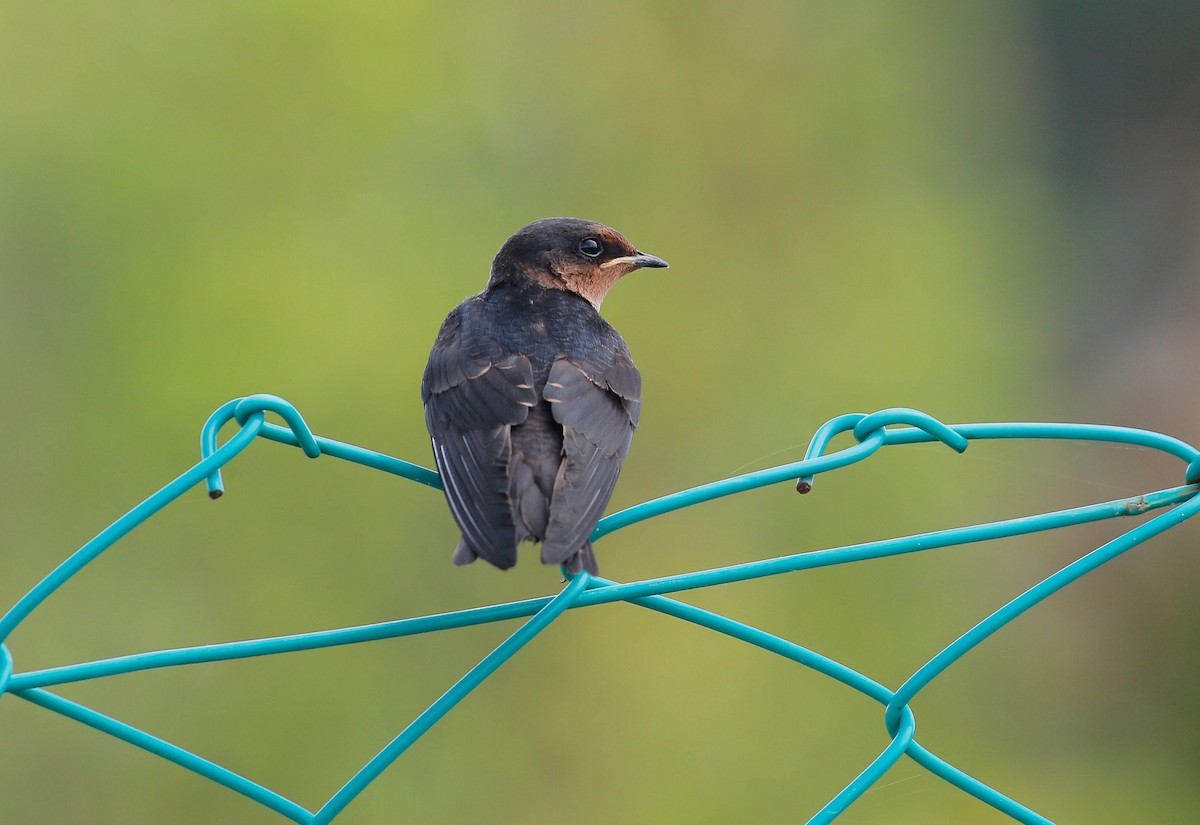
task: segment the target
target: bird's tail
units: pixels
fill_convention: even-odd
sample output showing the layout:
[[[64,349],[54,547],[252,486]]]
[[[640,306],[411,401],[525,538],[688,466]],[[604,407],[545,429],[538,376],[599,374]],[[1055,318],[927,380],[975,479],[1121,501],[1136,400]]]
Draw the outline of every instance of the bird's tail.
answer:
[[[478,558],[478,554],[470,547],[464,539],[460,539],[453,553],[452,559],[454,564],[459,566],[471,564]]]
[[[592,575],[598,575],[598,565],[589,540],[576,552],[563,558],[560,554],[552,552],[548,554],[547,550],[552,548],[548,545],[543,545],[542,561],[547,564],[560,563],[572,574],[577,574],[583,570],[585,570]]]

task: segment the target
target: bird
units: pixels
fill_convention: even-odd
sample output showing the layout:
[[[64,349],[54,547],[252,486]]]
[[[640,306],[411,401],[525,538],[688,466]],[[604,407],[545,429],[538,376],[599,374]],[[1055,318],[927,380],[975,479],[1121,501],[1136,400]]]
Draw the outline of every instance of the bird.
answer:
[[[640,251],[618,231],[590,220],[561,217],[536,220],[509,237],[495,255],[484,291],[464,300],[447,315],[437,334],[422,379],[421,398],[445,497],[462,536],[451,557],[460,566],[480,558],[503,570],[516,565],[518,545],[527,540],[541,543],[541,562],[559,565],[570,574],[599,573],[589,538],[611,496],[640,417],[642,381],[624,338],[599,314],[603,299],[618,280],[637,269],[668,267],[664,259]]]

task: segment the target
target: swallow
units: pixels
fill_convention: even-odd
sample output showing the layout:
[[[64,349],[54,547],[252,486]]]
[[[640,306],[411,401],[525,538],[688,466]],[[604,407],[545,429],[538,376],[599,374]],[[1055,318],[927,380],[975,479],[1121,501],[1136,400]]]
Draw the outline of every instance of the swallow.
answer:
[[[598,571],[589,537],[608,503],[640,417],[641,378],[622,336],[599,315],[603,299],[619,279],[638,269],[668,267],[664,259],[641,252],[616,230],[595,222],[573,218],[549,218],[529,224],[510,237],[495,256],[485,290],[463,301],[444,319],[430,354],[421,385],[426,422],[447,502],[462,535],[453,553],[454,564],[463,565],[480,558],[504,570],[516,565],[518,545],[524,541],[540,542],[542,563],[562,565],[570,573]]]

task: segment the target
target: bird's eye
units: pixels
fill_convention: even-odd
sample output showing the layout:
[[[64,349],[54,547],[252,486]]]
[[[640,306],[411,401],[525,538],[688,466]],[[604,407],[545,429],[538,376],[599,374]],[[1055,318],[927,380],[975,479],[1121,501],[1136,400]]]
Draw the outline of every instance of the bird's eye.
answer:
[[[589,237],[581,240],[578,247],[580,252],[585,255],[592,258],[597,257],[603,252],[603,246],[597,239]]]

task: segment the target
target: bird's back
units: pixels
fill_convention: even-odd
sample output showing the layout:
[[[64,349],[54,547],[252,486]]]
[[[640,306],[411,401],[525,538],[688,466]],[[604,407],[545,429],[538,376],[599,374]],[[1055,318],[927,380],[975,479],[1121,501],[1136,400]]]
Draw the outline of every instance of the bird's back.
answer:
[[[542,542],[542,562],[596,573],[589,537],[610,498],[640,414],[641,379],[623,339],[598,313],[603,294],[624,273],[643,266],[666,266],[662,260],[639,252],[614,231],[590,222],[559,219],[532,224],[512,237],[497,256],[487,288],[459,305],[445,319],[433,347],[421,386],[427,422],[445,495],[463,536],[453,558],[462,564],[480,557],[503,569],[516,564],[516,545],[527,538]]]

